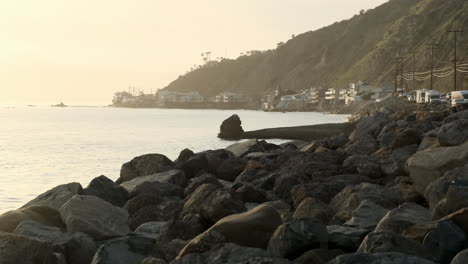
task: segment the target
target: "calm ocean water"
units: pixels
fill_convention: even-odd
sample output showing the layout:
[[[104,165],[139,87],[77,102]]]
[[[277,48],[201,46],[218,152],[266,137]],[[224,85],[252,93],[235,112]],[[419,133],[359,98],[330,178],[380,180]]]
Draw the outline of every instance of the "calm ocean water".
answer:
[[[121,165],[136,156],[149,153],[162,153],[174,160],[182,149],[189,148],[195,151],[200,151],[225,147],[233,143],[216,138],[221,122],[236,112],[241,118],[244,130],[251,130],[270,127],[293,126],[346,121],[347,116],[315,113],[267,113],[258,111],[228,110],[186,110],[152,109],[122,109],[98,107],[75,107],[63,108],[41,107],[18,107],[16,108],[0,108],[0,199],[0,212],[18,208],[41,193],[57,185],[70,182],[80,182],[85,188],[90,180],[99,175],[105,175],[114,180],[118,178]],[[270,140],[270,142],[280,143],[285,141]]]

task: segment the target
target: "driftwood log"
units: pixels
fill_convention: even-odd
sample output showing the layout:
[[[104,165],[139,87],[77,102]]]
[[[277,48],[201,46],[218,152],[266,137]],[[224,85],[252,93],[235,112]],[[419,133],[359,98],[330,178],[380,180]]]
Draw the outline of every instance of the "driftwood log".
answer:
[[[287,127],[275,128],[269,128],[252,131],[244,131],[242,128],[239,116],[234,115],[223,121],[218,136],[219,138],[227,140],[254,139],[279,139],[302,140],[306,141],[317,140],[333,136],[336,136],[344,134],[346,135],[351,133],[356,127],[356,122],[337,123],[329,124],[322,124],[306,126]]]

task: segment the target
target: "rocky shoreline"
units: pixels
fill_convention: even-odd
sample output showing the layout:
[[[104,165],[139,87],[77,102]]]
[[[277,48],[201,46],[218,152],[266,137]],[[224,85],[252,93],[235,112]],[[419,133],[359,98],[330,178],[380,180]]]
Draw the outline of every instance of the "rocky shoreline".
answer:
[[[253,139],[226,148],[195,153],[185,148],[174,162],[161,154],[149,154],[137,157],[122,165],[120,178],[115,182],[104,176],[97,177],[85,188],[78,183],[60,185],[40,195],[19,209],[0,215],[0,263],[39,264],[205,264],[241,263],[276,264],[313,264],[404,263],[417,264],[448,263],[459,264],[468,262],[468,111],[452,113],[447,109],[412,106],[393,100],[364,109],[352,117],[357,127],[350,133],[308,142],[298,141],[277,145]]]

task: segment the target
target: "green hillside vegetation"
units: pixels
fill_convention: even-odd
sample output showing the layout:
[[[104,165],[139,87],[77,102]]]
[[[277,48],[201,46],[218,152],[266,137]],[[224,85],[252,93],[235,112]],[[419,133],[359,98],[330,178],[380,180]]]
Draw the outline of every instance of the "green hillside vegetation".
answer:
[[[238,92],[259,98],[264,92],[278,88],[298,91],[310,87],[347,87],[348,83],[362,80],[374,85],[393,85],[395,74],[395,56],[408,56],[404,63],[404,71],[412,71],[412,58],[408,53],[417,49],[417,71],[421,72],[429,70],[430,62],[430,51],[424,44],[431,43],[440,43],[439,49],[435,53],[435,68],[452,65],[453,47],[453,34],[449,34],[446,30],[463,28],[467,31],[459,35],[459,61],[468,60],[468,36],[468,2],[464,0],[392,0],[376,8],[359,14],[348,20],[338,22],[318,30],[305,33],[295,37],[276,49],[249,56],[242,56],[235,60],[224,60],[206,65],[182,76],[168,85],[165,89],[182,92],[197,91],[206,96],[212,96],[224,91]],[[452,77],[441,79],[436,78],[435,88],[441,90],[451,90]],[[429,88],[429,81],[417,82],[418,88]],[[467,83],[460,82],[460,88],[464,85],[467,90]],[[467,77],[459,74],[461,80]]]

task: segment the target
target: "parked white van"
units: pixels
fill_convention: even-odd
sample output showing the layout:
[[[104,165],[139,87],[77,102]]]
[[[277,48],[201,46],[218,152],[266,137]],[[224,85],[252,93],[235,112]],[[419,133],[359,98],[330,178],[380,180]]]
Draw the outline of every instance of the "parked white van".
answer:
[[[433,90],[427,90],[425,94],[425,100],[424,98],[425,103],[434,104],[438,104],[442,103],[441,99],[440,92]]]
[[[423,90],[417,90],[416,93],[416,103],[423,104],[421,103],[426,103],[425,98],[426,100],[426,89],[421,89]]]
[[[468,90],[464,90],[460,91],[455,91],[451,92],[451,106],[454,107],[461,105],[468,104]]]

